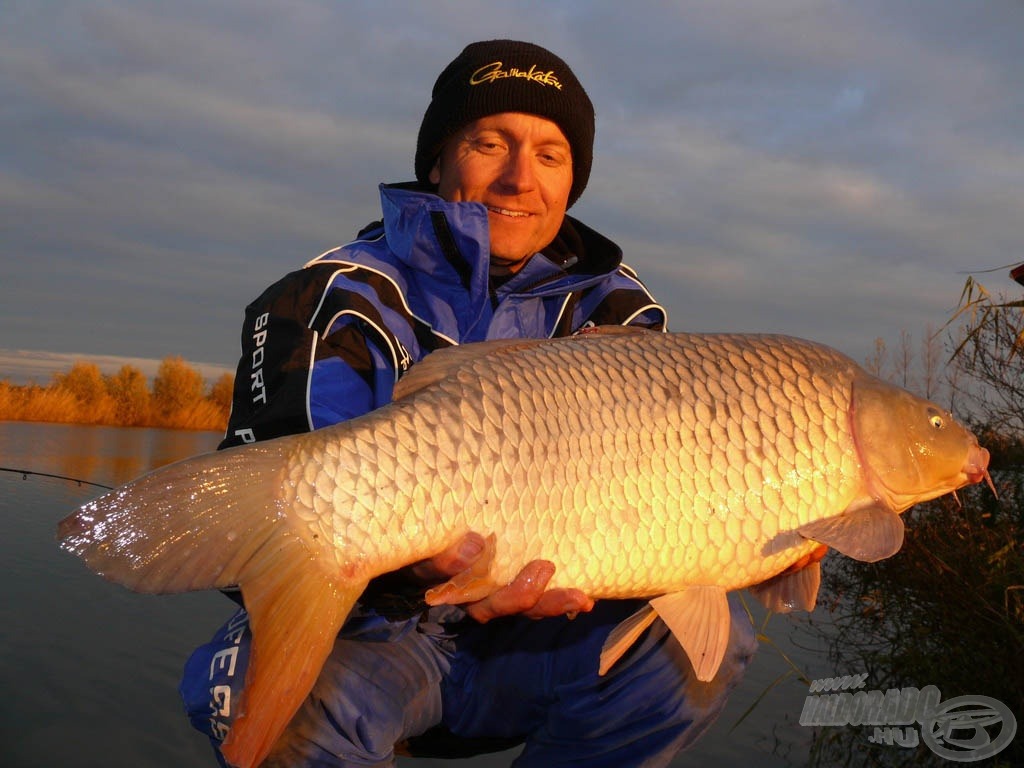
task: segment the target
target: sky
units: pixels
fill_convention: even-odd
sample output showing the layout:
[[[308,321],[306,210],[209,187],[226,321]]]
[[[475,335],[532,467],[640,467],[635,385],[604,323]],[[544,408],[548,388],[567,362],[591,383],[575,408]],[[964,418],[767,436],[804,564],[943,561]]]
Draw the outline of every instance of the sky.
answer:
[[[588,188],[571,213],[616,241],[668,312],[672,330],[787,333],[823,341],[863,362],[879,337],[894,346],[903,331],[919,338],[942,327],[956,306],[968,272],[997,269],[980,277],[990,290],[1013,292],[1004,267],[1023,260],[1024,220],[1024,4],[1016,0],[824,0],[623,2],[330,2],[326,0],[79,0],[0,0],[0,379],[11,375],[22,357],[37,362],[48,354],[158,360],[170,356],[233,370],[244,306],[277,278],[352,237],[362,225],[379,218],[378,183],[410,180],[416,134],[436,75],[469,41],[501,37],[526,39],[549,48],[570,63],[597,107],[595,162]]]

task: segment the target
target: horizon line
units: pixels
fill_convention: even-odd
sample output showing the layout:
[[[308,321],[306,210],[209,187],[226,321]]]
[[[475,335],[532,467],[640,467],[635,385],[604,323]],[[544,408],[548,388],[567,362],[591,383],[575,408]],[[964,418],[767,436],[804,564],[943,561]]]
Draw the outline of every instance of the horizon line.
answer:
[[[207,382],[211,383],[226,373],[234,375],[236,369],[220,364],[190,360],[183,355],[170,354],[160,358],[137,357],[99,354],[54,352],[43,350],[0,348],[0,380],[19,386],[30,384],[44,385],[51,382],[55,374],[67,372],[75,363],[94,363],[104,375],[116,374],[125,364],[139,369],[148,379],[155,376],[161,363],[168,357],[180,357],[199,372]]]

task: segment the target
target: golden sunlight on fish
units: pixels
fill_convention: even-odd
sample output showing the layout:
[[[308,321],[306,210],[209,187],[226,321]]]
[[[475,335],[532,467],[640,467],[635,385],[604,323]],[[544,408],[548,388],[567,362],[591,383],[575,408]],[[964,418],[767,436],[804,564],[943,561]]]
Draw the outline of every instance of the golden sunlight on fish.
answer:
[[[603,329],[569,339],[490,341],[436,352],[412,368],[396,388],[396,402],[355,420],[317,431],[195,457],[160,469],[88,504],[59,524],[61,544],[107,578],[142,592],[172,592],[240,586],[251,620],[253,648],[242,709],[222,750],[232,764],[249,768],[263,761],[314,683],[342,623],[370,579],[437,553],[471,530],[494,536],[489,567],[457,577],[427,594],[431,604],[478,599],[511,580],[526,562],[543,557],[557,565],[551,587],[576,587],[596,598],[652,597],[646,608],[612,632],[598,665],[605,671],[656,616],[664,620],[686,650],[701,681],[714,677],[730,635],[726,592],[749,587],[773,609],[813,608],[819,583],[818,561],[828,546],[866,562],[891,556],[903,543],[902,510],[987,477],[988,452],[946,410],[868,375],[854,361],[825,346],[781,336],[668,334]]]

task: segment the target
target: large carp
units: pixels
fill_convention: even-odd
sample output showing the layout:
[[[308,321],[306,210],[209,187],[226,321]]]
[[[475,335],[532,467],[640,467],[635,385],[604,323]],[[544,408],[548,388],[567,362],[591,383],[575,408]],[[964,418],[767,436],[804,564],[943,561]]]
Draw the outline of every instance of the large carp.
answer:
[[[239,586],[250,615],[253,643],[242,711],[222,749],[230,763],[248,768],[263,761],[312,686],[340,627],[370,579],[440,552],[471,530],[492,536],[489,569],[459,576],[426,596],[431,604],[480,598],[511,579],[528,560],[547,559],[557,566],[550,587],[576,587],[596,598],[651,597],[648,607],[611,634],[600,663],[606,670],[657,614],[685,647],[699,679],[710,680],[720,664],[730,633],[726,592],[750,586],[774,608],[813,607],[819,580],[817,560],[825,545],[860,560],[876,560],[896,553],[903,540],[902,510],[987,477],[988,452],[947,411],[867,374],[854,361],[825,346],[783,336],[626,333],[608,331],[555,340],[505,340],[433,352],[399,381],[393,403],[354,420],[316,431],[199,456],[155,471],[87,504],[59,524],[61,544],[107,578],[139,591],[160,593]]]

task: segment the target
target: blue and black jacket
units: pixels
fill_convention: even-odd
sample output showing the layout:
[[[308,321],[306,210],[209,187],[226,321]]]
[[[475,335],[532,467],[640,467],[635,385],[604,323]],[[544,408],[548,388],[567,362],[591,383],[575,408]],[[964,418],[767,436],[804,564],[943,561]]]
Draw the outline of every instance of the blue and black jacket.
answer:
[[[667,314],[623,261],[618,245],[569,216],[555,241],[514,274],[496,277],[490,271],[487,211],[478,203],[450,203],[414,185],[381,185],[382,220],[365,228],[355,241],[329,251],[279,280],[247,307],[230,422],[221,448],[316,429],[364,414],[391,401],[394,384],[416,362],[440,347],[498,338],[568,336],[589,325],[628,324],[664,330]]]

